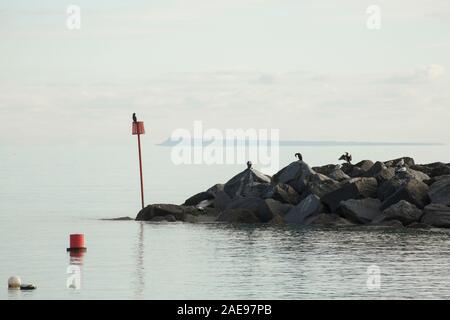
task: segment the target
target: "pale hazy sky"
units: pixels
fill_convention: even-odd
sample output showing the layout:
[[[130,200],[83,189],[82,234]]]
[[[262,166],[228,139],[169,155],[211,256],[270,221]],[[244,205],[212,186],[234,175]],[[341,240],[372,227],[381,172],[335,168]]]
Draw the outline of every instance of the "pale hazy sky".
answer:
[[[121,143],[129,139],[132,111],[144,118],[150,139],[155,142],[163,141],[176,128],[192,128],[193,120],[202,120],[206,128],[280,128],[280,139],[427,142],[450,143],[450,0],[340,0],[172,0],[122,1],[0,0],[0,144],[114,143]],[[66,9],[71,3],[81,7],[81,30],[69,30],[66,26]],[[381,30],[368,30],[366,8],[374,3],[382,9]]]

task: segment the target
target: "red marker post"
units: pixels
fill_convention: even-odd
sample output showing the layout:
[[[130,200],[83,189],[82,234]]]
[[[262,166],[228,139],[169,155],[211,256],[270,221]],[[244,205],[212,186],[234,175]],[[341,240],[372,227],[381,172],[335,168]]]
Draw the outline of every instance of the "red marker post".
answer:
[[[140,178],[141,196],[141,200],[142,210],[144,207],[144,199],[143,182],[142,163],[141,150],[140,139],[140,135],[145,133],[144,123],[141,121],[136,121],[132,123],[132,133],[133,135],[137,135],[138,141],[139,164],[140,174]]]

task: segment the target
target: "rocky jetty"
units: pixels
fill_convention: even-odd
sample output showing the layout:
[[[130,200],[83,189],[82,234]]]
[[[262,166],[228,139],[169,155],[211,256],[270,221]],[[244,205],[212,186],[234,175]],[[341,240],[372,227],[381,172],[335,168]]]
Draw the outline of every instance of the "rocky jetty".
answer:
[[[450,228],[450,164],[438,162],[429,164],[416,164],[410,156],[387,161],[378,161],[364,160],[355,164],[345,163],[341,165],[331,164],[312,168],[302,160],[294,161],[271,177],[264,174],[250,166],[223,184],[217,184],[206,190],[191,196],[182,205],[164,204],[153,204],[146,207],[138,213],[136,220],[147,221],[223,222],[234,223],[254,223],[314,225],[359,225],[425,228],[433,227]]]

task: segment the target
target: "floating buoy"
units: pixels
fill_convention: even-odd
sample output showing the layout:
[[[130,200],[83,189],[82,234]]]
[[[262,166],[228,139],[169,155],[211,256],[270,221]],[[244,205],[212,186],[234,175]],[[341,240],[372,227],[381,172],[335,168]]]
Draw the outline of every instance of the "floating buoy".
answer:
[[[8,288],[11,289],[20,289],[21,285],[21,281],[20,277],[16,276],[11,276],[8,280]]]
[[[71,234],[70,237],[70,247],[66,250],[72,252],[74,251],[77,252],[83,252],[87,250],[87,249],[85,246],[84,235],[82,234]]]
[[[36,289],[36,286],[32,284],[22,284],[20,277],[16,276],[11,276],[8,280],[8,287],[9,289],[26,290],[32,290]]]

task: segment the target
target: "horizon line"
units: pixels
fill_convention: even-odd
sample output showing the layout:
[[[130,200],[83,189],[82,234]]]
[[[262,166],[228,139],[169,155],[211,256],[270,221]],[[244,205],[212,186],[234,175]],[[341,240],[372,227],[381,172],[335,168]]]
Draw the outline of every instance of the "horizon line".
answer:
[[[315,141],[311,140],[279,140],[278,145],[283,147],[290,146],[444,146],[446,143],[436,142],[384,142],[374,141],[376,142],[368,141],[347,141],[325,140],[319,140]],[[158,146],[170,147],[182,144],[191,144],[197,141],[202,144],[208,145],[214,142],[209,140],[188,138],[184,139],[174,140],[168,137],[165,141],[154,144]],[[254,144],[263,143],[265,144],[269,142],[273,144],[274,140],[239,140],[220,139],[216,140],[226,144],[231,143],[231,144],[238,143]]]

